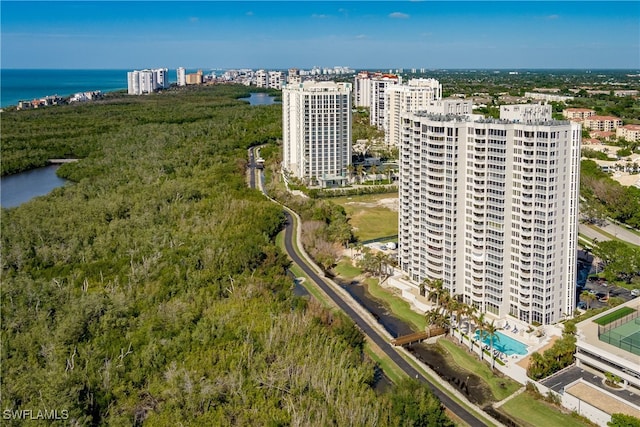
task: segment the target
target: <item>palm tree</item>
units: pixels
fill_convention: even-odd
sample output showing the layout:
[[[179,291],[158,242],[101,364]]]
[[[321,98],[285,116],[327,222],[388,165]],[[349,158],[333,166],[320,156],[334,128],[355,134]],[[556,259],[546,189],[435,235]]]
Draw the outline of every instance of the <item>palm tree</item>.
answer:
[[[454,307],[452,309],[456,314],[456,318],[458,325],[458,329],[460,334],[459,339],[460,344],[462,344],[462,317],[466,312],[468,308],[466,304],[463,302],[460,293],[454,297],[455,299]]]
[[[433,300],[436,304],[436,308],[438,308],[441,297],[444,291],[442,279],[425,279],[426,284],[430,289],[427,297],[429,300]]]
[[[468,332],[469,348],[471,352],[473,349],[472,330],[471,323],[473,318],[475,318],[475,313],[476,315],[477,308],[471,304],[465,306],[465,312],[466,320],[468,325],[467,334]]]
[[[393,172],[393,168],[389,165],[387,164],[384,169],[384,173],[388,176],[388,183],[391,184],[391,173]]]
[[[474,318],[474,322],[476,323],[476,328],[474,329],[479,329],[480,331],[479,335],[480,347],[480,352],[481,360],[483,360],[483,356],[482,343],[484,338],[485,322],[485,314],[486,313],[482,312]]]
[[[349,178],[350,183],[351,182],[353,181],[353,177],[355,169],[356,169],[354,165],[353,164],[349,164],[347,167],[348,174]]]
[[[419,291],[420,295],[424,297],[426,294],[426,288],[427,284],[426,283],[428,279],[426,279],[422,281],[419,286]]]
[[[489,337],[490,341],[490,346],[491,362],[492,360],[491,367],[493,371],[495,367],[495,358],[493,355],[493,349],[494,339],[497,339],[499,342],[499,338],[496,333],[498,329],[493,320],[492,319],[491,323],[487,323],[485,326],[485,335]]]
[[[586,302],[587,306],[587,311],[590,307],[590,303],[594,301],[595,301],[596,297],[595,295],[586,290],[584,290],[580,295],[580,299],[584,300]]]
[[[374,186],[377,182],[377,175],[378,169],[376,165],[372,165],[369,171],[373,176]]]
[[[364,172],[364,166],[361,164],[356,167],[356,172],[359,178],[359,184],[362,184],[362,180]]]

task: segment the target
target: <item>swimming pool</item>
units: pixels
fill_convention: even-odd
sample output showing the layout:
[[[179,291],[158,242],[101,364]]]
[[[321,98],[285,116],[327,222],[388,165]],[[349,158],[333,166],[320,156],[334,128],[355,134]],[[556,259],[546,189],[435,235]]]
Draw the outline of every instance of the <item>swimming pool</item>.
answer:
[[[520,355],[527,355],[527,346],[520,342],[498,331],[495,334],[493,345],[493,348],[505,354],[510,356],[515,354]],[[490,345],[490,341],[489,337],[485,336],[482,342],[487,345]],[[476,339],[478,339],[479,331],[476,331]]]

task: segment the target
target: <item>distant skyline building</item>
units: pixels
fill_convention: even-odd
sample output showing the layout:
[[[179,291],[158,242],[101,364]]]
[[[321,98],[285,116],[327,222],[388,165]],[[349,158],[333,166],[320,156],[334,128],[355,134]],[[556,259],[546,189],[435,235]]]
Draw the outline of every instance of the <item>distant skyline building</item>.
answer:
[[[298,178],[308,185],[318,185],[322,187],[332,187],[346,184],[348,177],[347,167],[351,163],[352,121],[351,101],[352,85],[348,83],[306,81],[302,83],[286,84],[283,88],[283,157],[282,168],[285,179]]]
[[[417,79],[411,79],[405,84],[392,85],[386,88],[385,93],[385,101],[386,109],[384,118],[385,140],[386,144],[390,146],[398,146],[400,142],[402,133],[402,123],[401,114],[411,112],[423,110],[433,101],[437,101],[442,99],[442,86],[438,80],[430,78],[421,78]]]
[[[400,148],[399,209],[399,266],[417,285],[425,280],[442,280],[444,287],[452,294],[461,294],[464,302],[498,318],[511,315],[525,323],[552,324],[571,315],[575,307],[578,201],[581,126],[577,123],[552,120],[548,105],[503,105],[500,120],[474,115],[446,115],[427,112],[403,114],[403,133]]]
[[[178,86],[186,86],[186,71],[184,67],[180,67],[178,68],[177,69],[177,82]]]
[[[169,71],[165,68],[158,69],[135,70],[127,73],[128,87],[128,94],[135,95],[148,94],[160,89],[164,89],[170,86],[167,72]]]

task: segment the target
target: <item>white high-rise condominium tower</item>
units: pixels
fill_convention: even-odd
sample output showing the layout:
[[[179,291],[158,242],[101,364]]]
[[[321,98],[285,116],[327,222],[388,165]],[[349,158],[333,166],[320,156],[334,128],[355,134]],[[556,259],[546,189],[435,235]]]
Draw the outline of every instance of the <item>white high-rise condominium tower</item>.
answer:
[[[178,68],[177,69],[177,82],[178,86],[186,86],[186,71],[184,67],[180,67]]]
[[[410,79],[407,85],[392,85],[387,87],[384,93],[385,99],[385,107],[384,120],[385,138],[387,145],[398,146],[400,142],[402,131],[401,113],[423,110],[428,106],[430,102],[442,99],[442,86],[436,79]]]
[[[371,95],[371,80],[372,74],[366,71],[362,71],[357,74],[354,80],[354,102],[356,107],[370,107],[371,105],[370,99]]]
[[[282,166],[284,175],[298,178],[311,185],[318,185],[325,187],[345,184],[348,177],[347,167],[351,162],[351,144],[352,126],[351,95],[352,85],[348,83],[306,81],[302,83],[288,84],[283,87],[283,161]]]
[[[128,81],[128,94],[138,95],[151,93],[158,89],[163,89],[169,87],[169,82],[167,74],[168,69],[164,68],[165,69],[154,69],[152,70],[148,69],[137,71],[139,70],[132,71],[127,73]]]
[[[385,98],[385,92],[387,88],[393,85],[397,85],[402,83],[402,77],[392,74],[376,74],[370,81],[370,124],[386,131],[384,121],[386,105]]]
[[[500,119],[485,119],[467,115],[454,116],[426,113],[406,113],[403,117],[403,134],[400,149],[399,216],[399,261],[401,268],[417,284],[426,279],[440,279],[451,294],[461,294],[465,302],[500,318],[510,314],[524,322],[546,324],[558,322],[574,311],[575,298],[579,169],[581,130],[580,124],[551,120],[549,106],[518,105],[503,107]]]

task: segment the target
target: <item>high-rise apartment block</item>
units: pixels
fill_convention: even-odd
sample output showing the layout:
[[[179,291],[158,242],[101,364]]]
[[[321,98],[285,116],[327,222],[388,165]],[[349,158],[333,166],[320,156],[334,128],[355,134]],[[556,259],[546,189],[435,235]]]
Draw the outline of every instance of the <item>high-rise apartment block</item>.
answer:
[[[410,79],[406,85],[392,85],[386,88],[384,93],[385,99],[385,111],[383,120],[385,132],[385,138],[387,145],[395,146],[399,145],[402,133],[402,123],[401,114],[408,112],[423,110],[433,101],[441,100],[442,96],[442,86],[436,79],[429,79],[421,78],[419,79]]]
[[[127,73],[128,81],[128,94],[138,95],[151,93],[159,89],[167,88],[170,86],[167,72],[169,71],[165,68],[163,69],[155,69],[135,70]]]
[[[279,71],[266,71],[261,69],[255,72],[255,78],[256,86],[265,88],[282,89],[283,77],[283,72]]]
[[[318,185],[328,187],[346,184],[348,178],[347,167],[351,162],[351,146],[352,124],[351,99],[352,85],[348,83],[306,81],[302,83],[284,85],[283,91],[283,174],[285,178],[295,177],[310,185]]]
[[[184,67],[180,67],[178,68],[177,69],[177,82],[178,86],[186,86],[186,71]]]
[[[401,76],[390,74],[379,74],[374,76],[370,81],[370,103],[370,124],[386,131],[385,127],[385,121],[386,103],[385,92],[390,86],[402,84],[402,80]]]
[[[581,133],[581,124],[551,120],[550,108],[543,105],[514,105],[501,108],[501,119],[484,118],[467,114],[460,115],[426,112],[404,113],[403,132],[400,147],[399,214],[399,266],[417,285],[425,280],[440,279],[451,294],[461,294],[464,302],[498,317],[512,315],[524,322],[546,324],[555,323],[572,314],[575,303],[579,168]]]
[[[392,85],[397,85],[402,83],[402,77],[394,74],[372,73],[365,71],[357,73],[354,81],[355,91],[355,105],[358,107],[366,107],[370,108],[370,124],[381,129],[385,129],[385,108],[386,104],[385,95],[385,90]]]

